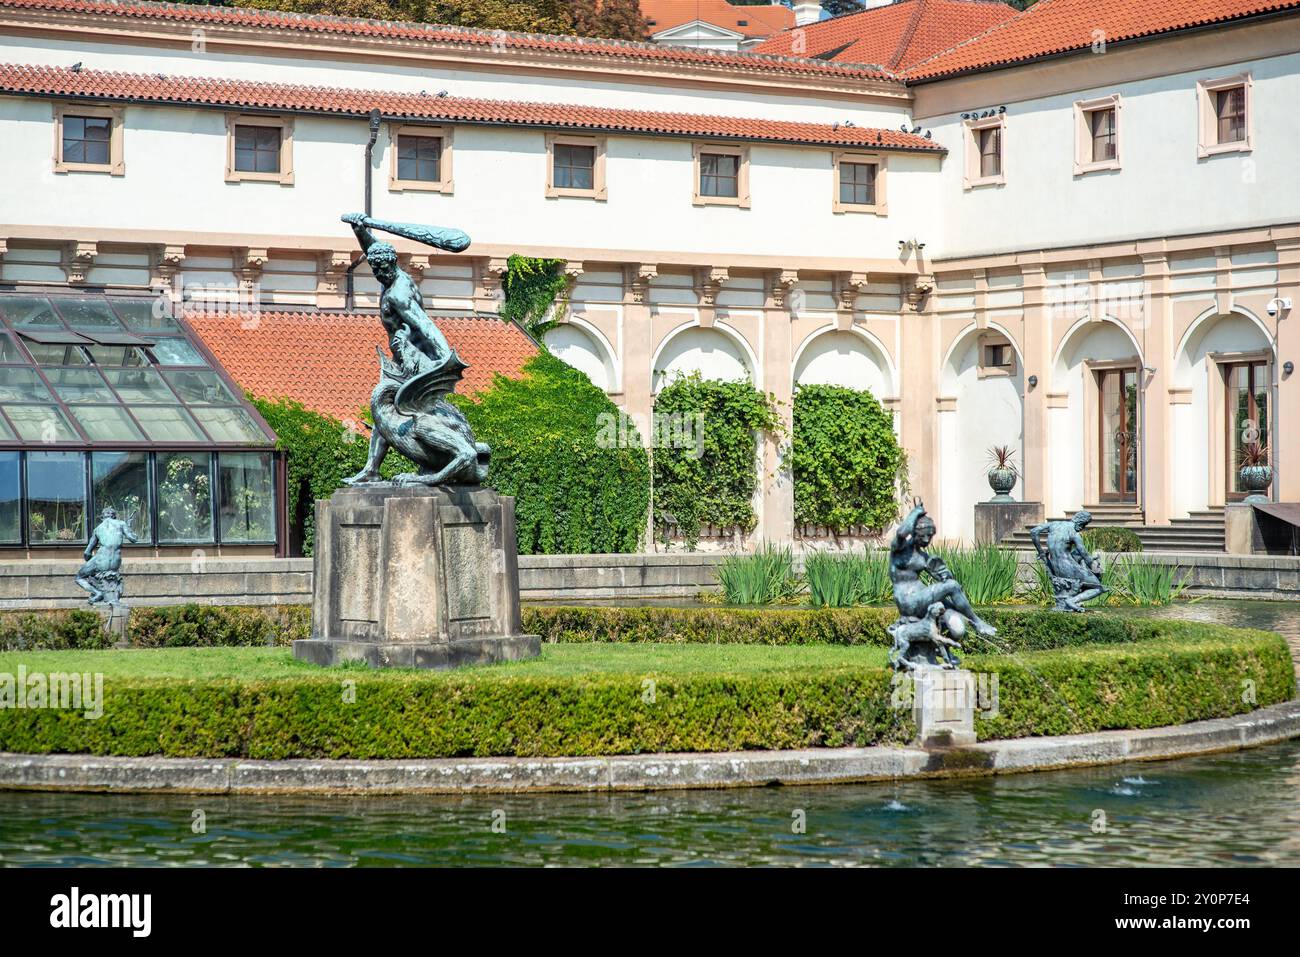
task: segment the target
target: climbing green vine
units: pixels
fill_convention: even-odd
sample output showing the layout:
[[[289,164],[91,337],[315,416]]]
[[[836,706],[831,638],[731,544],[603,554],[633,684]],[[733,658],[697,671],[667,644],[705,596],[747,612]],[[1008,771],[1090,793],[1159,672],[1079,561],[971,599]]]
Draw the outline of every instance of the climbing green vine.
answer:
[[[794,511],[796,524],[823,526],[840,533],[858,525],[881,530],[897,517],[899,494],[906,491],[906,460],[893,431],[892,418],[869,391],[830,385],[800,385],[794,395],[791,464],[794,481]]]
[[[653,457],[653,491],[656,527],[664,530],[674,526],[692,548],[697,544],[702,525],[751,530],[757,522],[752,503],[758,481],[756,432],[780,433],[781,423],[774,398],[745,381],[704,380],[697,372],[675,378],[659,392],[654,405],[658,434]],[[673,441],[662,441],[668,435]]]
[[[561,298],[569,283],[561,269],[563,260],[511,255],[507,262],[507,271],[503,280],[504,301],[499,311],[502,321],[515,321],[534,338],[540,342],[545,333],[562,318],[567,303]],[[556,304],[555,313],[550,312],[552,304]]]

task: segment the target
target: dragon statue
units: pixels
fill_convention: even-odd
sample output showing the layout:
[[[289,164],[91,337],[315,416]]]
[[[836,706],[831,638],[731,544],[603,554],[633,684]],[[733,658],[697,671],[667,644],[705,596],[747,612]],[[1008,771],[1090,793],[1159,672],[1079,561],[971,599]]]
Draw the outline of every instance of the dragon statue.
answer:
[[[372,393],[371,408],[374,424],[367,462],[362,470],[344,481],[350,486],[381,483],[380,468],[390,449],[394,449],[416,464],[420,471],[398,474],[393,481],[400,485],[482,484],[487,474],[490,458],[489,445],[476,441],[465,415],[446,400],[467,367],[425,311],[418,284],[398,264],[396,249],[390,244],[376,239],[370,229],[376,229],[457,253],[469,247],[470,237],[459,230],[389,222],[352,212],[340,218],[351,225],[372,272],[381,285],[380,320],[389,336],[390,359],[379,348],[380,379]]]

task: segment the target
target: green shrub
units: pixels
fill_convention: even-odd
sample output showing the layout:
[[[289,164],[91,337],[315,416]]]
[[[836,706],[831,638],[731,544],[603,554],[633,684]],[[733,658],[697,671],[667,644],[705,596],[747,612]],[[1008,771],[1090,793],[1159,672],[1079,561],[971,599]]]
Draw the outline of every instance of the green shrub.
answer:
[[[794,598],[800,588],[794,573],[792,550],[787,546],[780,546],[764,543],[754,553],[728,556],[718,565],[717,574],[726,601],[731,604],[746,605],[766,605]]]
[[[893,430],[893,420],[869,391],[830,385],[800,385],[794,393],[791,458],[794,486],[794,516],[796,524],[822,526],[839,533],[856,527],[882,529],[898,517],[899,485],[906,485],[906,461]]]
[[[601,389],[593,385],[586,375],[546,352],[529,359],[519,380],[497,375],[492,387],[475,397],[452,396],[454,403],[463,410],[478,438],[493,447],[487,483],[502,494],[515,496],[518,543],[520,554],[581,554],[636,551],[644,534],[649,497],[649,468],[647,455],[637,430]]]
[[[1141,540],[1133,529],[1120,526],[1101,526],[1086,529],[1081,536],[1088,551],[1123,552],[1139,552],[1143,551]]]
[[[93,611],[80,609],[63,611],[21,612],[0,612],[0,651],[95,649],[112,647],[114,641],[105,630],[101,616]]]
[[[1018,573],[1018,559],[1015,551],[999,548],[996,544],[987,543],[968,548],[941,547],[934,550],[934,554],[941,558],[962,586],[969,600],[976,605],[986,605],[1005,602],[1014,597]]]
[[[267,606],[217,606],[189,604],[185,605],[131,608],[128,616],[127,641],[133,648],[290,645],[294,639],[311,637],[311,609],[305,605]],[[104,630],[100,615],[93,611],[73,610],[13,613],[0,613],[0,651],[99,649],[114,647],[114,638]]]
[[[755,389],[750,383],[703,380],[697,372],[678,377],[659,391],[653,408],[657,418],[664,422],[675,416],[681,422],[699,421],[703,433],[698,444],[679,442],[656,448],[653,460],[653,504],[657,527],[675,525],[692,549],[697,543],[702,525],[751,530],[757,521],[752,504],[758,481],[755,432],[779,430],[780,424],[772,397]]]
[[[1012,657],[973,655],[963,663],[972,671],[998,674],[998,705],[996,717],[978,717],[975,724],[979,739],[1072,734],[1124,728],[1153,728],[1245,713],[1257,707],[1288,701],[1295,693],[1294,667],[1285,641],[1276,634],[1165,620],[1156,624],[1142,644],[1071,648]],[[1247,682],[1254,682],[1255,698],[1248,700],[1243,691]]]
[[[562,317],[567,305],[561,297],[568,287],[569,281],[562,268],[564,260],[522,256],[514,253],[507,260],[507,270],[501,287],[505,297],[498,314],[505,321],[516,322],[538,341]]]
[[[814,607],[850,607],[858,605],[888,602],[892,600],[892,584],[889,578],[887,553],[877,549],[870,549],[863,552],[817,552],[809,555],[804,564],[810,605]]]

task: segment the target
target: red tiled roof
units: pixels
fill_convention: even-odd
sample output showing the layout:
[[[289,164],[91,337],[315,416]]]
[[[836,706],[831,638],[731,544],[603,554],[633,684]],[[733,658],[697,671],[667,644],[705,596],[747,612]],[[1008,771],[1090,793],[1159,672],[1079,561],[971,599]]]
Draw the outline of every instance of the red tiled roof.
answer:
[[[1300,7],[1300,0],[1169,0],[1153,4],[1138,0],[1041,0],[1023,13],[971,39],[912,67],[905,75],[908,80],[932,79],[954,74],[1001,67],[1046,56],[1090,49],[1099,37],[1109,44],[1205,25],[1230,22],[1253,16]]]
[[[650,33],[654,34],[697,20],[750,37],[765,37],[794,25],[793,9],[778,4],[737,6],[722,0],[638,0],[642,15],[651,22]]]
[[[1017,10],[998,0],[898,0],[894,3],[857,12],[782,32],[755,46],[753,52],[786,55],[795,54],[861,64],[874,64],[890,70],[905,69],[1015,16]]]
[[[751,54],[600,39],[480,30],[460,26],[373,20],[215,6],[146,2],[139,0],[0,0],[0,9],[9,8],[175,22],[213,27],[247,28],[423,42],[449,49],[488,48],[505,51],[517,50],[580,55],[605,58],[722,68],[738,71],[837,77],[848,79],[892,79],[888,74],[853,66],[798,59],[757,56]]]
[[[0,93],[192,105],[267,109],[362,117],[376,107],[387,117],[434,119],[440,121],[608,131],[650,135],[671,135],[834,146],[862,146],[880,149],[942,151],[937,144],[918,135],[866,127],[557,104],[517,102],[222,79],[121,73],[47,66],[0,64]]]
[[[236,382],[245,390],[260,398],[291,398],[308,408],[342,420],[359,420],[378,378],[377,346],[387,349],[387,337],[376,314],[344,313],[302,313],[263,311],[256,314],[187,313],[186,320]],[[518,326],[490,317],[435,317],[435,322],[468,367],[456,391],[469,396],[490,387],[496,373],[518,378],[525,362],[539,351]],[[293,343],[288,353],[276,344]]]

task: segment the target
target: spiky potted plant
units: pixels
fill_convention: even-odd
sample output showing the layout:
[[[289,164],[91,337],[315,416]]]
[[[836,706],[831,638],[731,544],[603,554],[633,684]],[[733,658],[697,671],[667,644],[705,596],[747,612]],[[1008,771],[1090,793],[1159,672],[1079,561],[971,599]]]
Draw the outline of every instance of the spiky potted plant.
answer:
[[[1273,474],[1269,446],[1259,442],[1250,442],[1243,445],[1239,454],[1239,476],[1242,487],[1249,493],[1244,501],[1249,502],[1267,502],[1266,492],[1272,482]]]
[[[1009,494],[1014,487],[1019,476],[1019,470],[1013,459],[1014,451],[1010,446],[1003,445],[990,448],[988,452],[989,459],[987,476],[989,484],[995,494],[992,502],[1008,502],[1013,500]]]

